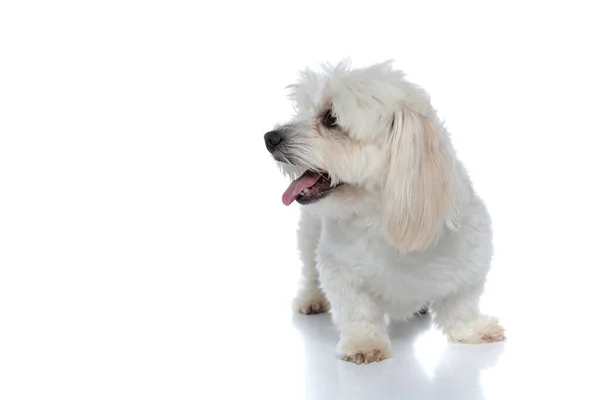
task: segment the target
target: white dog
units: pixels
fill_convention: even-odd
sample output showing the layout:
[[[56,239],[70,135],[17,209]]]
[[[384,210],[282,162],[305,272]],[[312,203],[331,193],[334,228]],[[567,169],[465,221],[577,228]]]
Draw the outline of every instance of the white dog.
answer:
[[[485,343],[505,340],[504,330],[495,318],[481,314],[478,306],[492,258],[492,234],[490,217],[482,201],[474,191],[466,171],[456,156],[446,129],[437,117],[424,90],[405,79],[403,73],[394,69],[390,61],[361,69],[352,69],[345,63],[335,66],[325,65],[323,73],[304,70],[298,83],[290,87],[297,114],[292,121],[265,134],[266,146],[285,174],[293,180],[281,199],[286,206],[297,200],[302,206],[298,237],[302,264],[302,285],[294,303],[297,311],[307,314],[330,311],[341,335],[337,350],[341,358],[358,363],[378,361],[391,356],[390,340],[386,330],[386,317],[406,319],[427,305],[433,311],[435,322],[453,343]]]

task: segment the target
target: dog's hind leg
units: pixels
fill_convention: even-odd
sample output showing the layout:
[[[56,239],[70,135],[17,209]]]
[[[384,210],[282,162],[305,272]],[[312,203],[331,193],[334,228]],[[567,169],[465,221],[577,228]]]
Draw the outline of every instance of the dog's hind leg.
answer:
[[[298,240],[298,245],[302,266],[300,283],[300,287],[293,303],[293,307],[294,311],[304,314],[312,314],[326,312],[329,310],[330,306],[321,288],[318,273],[316,267],[316,250],[320,235],[320,222],[316,217],[312,216],[305,212],[301,213],[297,236]]]
[[[497,318],[481,314],[479,310],[479,299],[483,290],[483,284],[477,284],[462,289],[462,290],[443,299],[433,302],[432,307],[434,314],[434,321],[446,335],[450,342],[475,344],[496,342],[505,340],[504,329],[498,322]]]

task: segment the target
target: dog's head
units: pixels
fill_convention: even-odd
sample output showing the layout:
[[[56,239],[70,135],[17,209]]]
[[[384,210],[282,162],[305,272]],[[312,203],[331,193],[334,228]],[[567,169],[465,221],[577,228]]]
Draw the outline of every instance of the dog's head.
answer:
[[[297,115],[289,122],[265,134],[265,145],[285,174],[293,180],[281,199],[287,206],[294,201],[304,205],[322,201],[345,201],[341,193],[353,186],[380,199],[382,219],[388,241],[400,249],[406,251],[422,250],[435,242],[446,225],[452,229],[457,223],[458,211],[455,157],[447,134],[435,115],[427,94],[418,86],[404,79],[404,73],[393,69],[391,61],[365,68],[352,70],[345,62],[335,66],[325,65],[323,74],[308,70],[302,72],[299,83],[289,86]]]

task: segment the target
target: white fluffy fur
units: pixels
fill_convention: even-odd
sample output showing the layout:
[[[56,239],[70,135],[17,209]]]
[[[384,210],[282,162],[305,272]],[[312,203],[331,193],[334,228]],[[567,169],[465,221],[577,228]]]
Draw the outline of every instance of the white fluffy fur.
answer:
[[[302,207],[298,238],[302,264],[302,285],[293,306],[301,313],[310,313],[331,310],[340,334],[338,353],[344,359],[358,363],[376,361],[391,356],[390,340],[386,331],[385,317],[405,319],[427,304],[434,313],[434,320],[452,342],[479,343],[504,340],[504,331],[495,318],[481,315],[478,306],[492,257],[492,234],[490,217],[482,201],[474,191],[467,174],[454,152],[449,135],[432,107],[428,96],[421,88],[405,79],[403,73],[393,69],[391,61],[365,68],[352,70],[346,62],[335,66],[325,65],[322,74],[308,70],[302,73],[298,83],[290,87],[297,115],[283,127],[287,148],[283,157],[291,162],[278,162],[281,169],[292,179],[307,169],[327,171],[334,183],[343,182],[347,184],[316,203]],[[326,109],[331,109],[337,118],[340,129],[331,133],[319,122]]]

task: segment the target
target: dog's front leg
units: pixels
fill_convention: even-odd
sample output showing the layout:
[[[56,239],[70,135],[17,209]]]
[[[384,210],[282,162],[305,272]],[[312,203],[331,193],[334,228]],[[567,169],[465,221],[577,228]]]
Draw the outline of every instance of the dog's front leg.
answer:
[[[316,251],[321,231],[320,220],[316,217],[302,210],[299,224],[298,235],[298,248],[302,265],[300,285],[297,295],[293,302],[293,307],[294,311],[304,314],[313,314],[325,312],[329,310],[329,303],[320,287],[319,278],[316,266]]]
[[[332,308],[333,318],[340,332],[340,338],[337,348],[338,354],[342,359],[360,364],[378,361],[391,357],[391,345],[385,324],[385,318],[384,313],[374,299],[362,288],[357,278],[352,276],[352,272],[329,260],[319,264],[319,268],[322,285]]]

